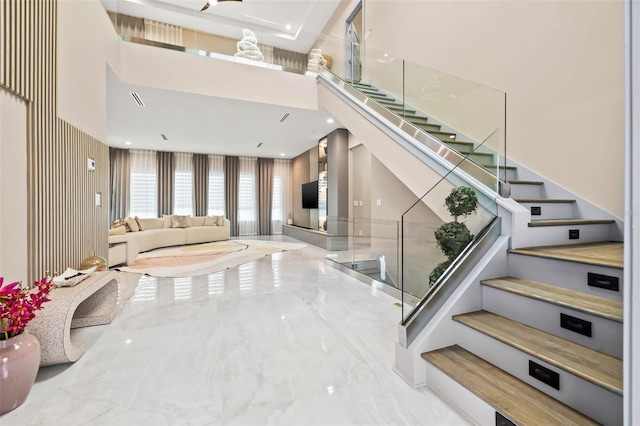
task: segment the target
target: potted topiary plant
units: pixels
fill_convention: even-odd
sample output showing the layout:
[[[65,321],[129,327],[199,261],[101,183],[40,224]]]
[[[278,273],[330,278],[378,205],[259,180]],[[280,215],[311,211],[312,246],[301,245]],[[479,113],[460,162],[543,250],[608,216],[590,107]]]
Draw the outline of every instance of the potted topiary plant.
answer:
[[[474,237],[469,230],[464,222],[459,222],[457,217],[466,217],[476,211],[478,202],[476,193],[472,188],[461,186],[452,189],[450,194],[445,198],[445,204],[450,214],[454,217],[454,221],[445,223],[433,232],[438,245],[448,259],[436,266],[431,272],[429,276],[429,286],[433,285],[454,260],[471,241]]]

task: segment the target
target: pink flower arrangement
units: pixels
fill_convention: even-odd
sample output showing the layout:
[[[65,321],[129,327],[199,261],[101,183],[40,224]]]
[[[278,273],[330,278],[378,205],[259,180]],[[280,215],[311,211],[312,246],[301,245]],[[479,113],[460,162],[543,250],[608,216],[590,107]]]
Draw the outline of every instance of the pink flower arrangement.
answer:
[[[40,280],[35,282],[33,291],[22,287],[20,282],[14,282],[3,286],[4,277],[0,277],[0,340],[5,340],[22,333],[28,324],[35,316],[35,312],[42,309],[42,304],[50,300],[46,296],[56,287],[49,277],[44,277]]]

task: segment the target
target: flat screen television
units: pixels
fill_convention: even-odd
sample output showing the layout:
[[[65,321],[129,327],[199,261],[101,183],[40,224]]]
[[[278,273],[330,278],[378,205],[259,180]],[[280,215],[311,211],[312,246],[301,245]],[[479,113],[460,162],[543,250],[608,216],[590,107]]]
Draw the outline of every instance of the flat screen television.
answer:
[[[309,209],[318,208],[318,181],[313,181],[306,183],[302,184],[302,209]]]

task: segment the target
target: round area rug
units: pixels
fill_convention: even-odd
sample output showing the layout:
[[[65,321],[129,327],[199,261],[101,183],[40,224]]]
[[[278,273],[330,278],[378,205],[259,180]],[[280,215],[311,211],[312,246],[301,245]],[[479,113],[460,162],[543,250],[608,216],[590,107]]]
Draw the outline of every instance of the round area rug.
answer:
[[[294,250],[306,247],[306,244],[261,240],[229,240],[218,242],[163,248],[139,254],[134,264],[115,268],[116,270],[144,274],[156,277],[183,277],[207,274],[216,272],[258,259],[264,256],[283,251]]]

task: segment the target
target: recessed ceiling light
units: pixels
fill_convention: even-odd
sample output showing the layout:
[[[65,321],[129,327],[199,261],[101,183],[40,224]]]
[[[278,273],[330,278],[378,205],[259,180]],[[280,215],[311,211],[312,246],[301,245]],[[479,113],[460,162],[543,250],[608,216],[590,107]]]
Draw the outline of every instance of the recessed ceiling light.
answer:
[[[334,121],[332,118],[328,118],[327,121],[327,123],[331,124],[335,122]]]
[[[125,145],[131,145],[131,142],[129,141],[125,141]]]
[[[286,28],[287,30],[291,30],[292,27],[291,24],[286,24]]]
[[[384,53],[384,57],[388,57],[389,56],[388,53]]]
[[[280,153],[280,156],[285,156],[285,153]]]
[[[456,136],[454,135],[450,135],[449,138],[454,139],[455,139]]]

